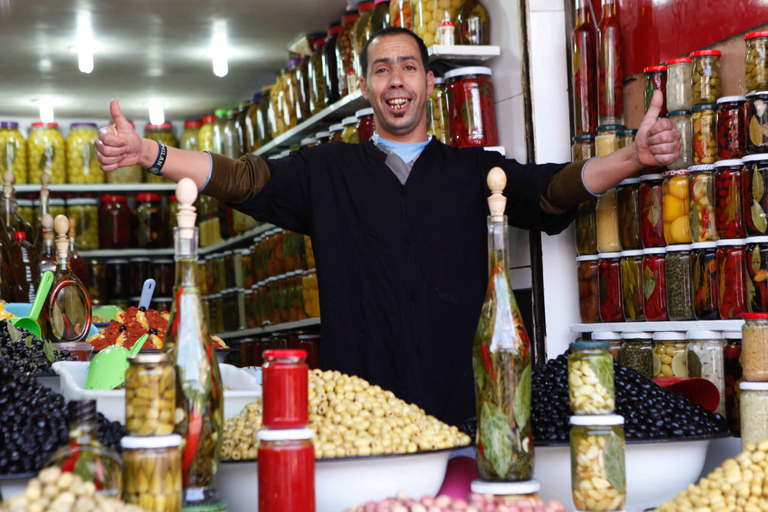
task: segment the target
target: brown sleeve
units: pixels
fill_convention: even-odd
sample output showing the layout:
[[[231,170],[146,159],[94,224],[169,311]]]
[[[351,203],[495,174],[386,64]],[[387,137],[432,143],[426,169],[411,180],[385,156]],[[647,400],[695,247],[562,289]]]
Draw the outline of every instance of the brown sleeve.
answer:
[[[540,208],[546,213],[557,215],[561,214],[583,202],[593,199],[595,196],[588,191],[584,185],[582,179],[582,170],[588,160],[580,160],[567,165],[561,170],[554,174],[550,180],[545,191],[540,200]]]
[[[216,154],[211,153],[212,159],[212,168],[210,180],[202,193],[209,196],[230,204],[239,204],[257,195],[269,181],[271,175],[270,170],[264,159],[251,154],[247,154],[237,160],[232,159]]]

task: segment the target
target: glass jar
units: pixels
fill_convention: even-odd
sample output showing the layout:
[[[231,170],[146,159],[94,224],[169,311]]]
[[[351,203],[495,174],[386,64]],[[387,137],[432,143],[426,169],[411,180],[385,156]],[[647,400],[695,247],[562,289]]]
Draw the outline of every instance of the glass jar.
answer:
[[[270,92],[269,100],[270,106],[270,112],[269,119],[272,136],[276,137],[282,134],[290,128],[289,124],[292,117],[291,113],[288,109],[287,95],[288,95],[287,69],[283,68],[276,73],[276,81]]]
[[[31,127],[27,142],[28,166],[28,182],[33,184],[40,183],[40,179],[43,173],[49,174],[51,184],[65,184],[67,179],[66,158],[66,146],[57,123],[34,122]]]
[[[355,65],[356,74],[358,78],[363,76],[360,67],[360,54],[364,46],[368,41],[372,35],[371,22],[375,5],[373,0],[362,2],[358,9],[359,19],[356,21],[354,29],[354,46],[356,58]]]
[[[680,142],[680,151],[678,159],[667,167],[670,169],[682,169],[690,167],[693,161],[692,148],[692,140],[693,136],[690,112],[686,110],[680,110],[676,111],[672,111],[668,114],[668,118],[675,123],[676,128],[681,135]]]
[[[625,125],[613,124],[608,125],[602,125],[598,126],[598,132],[595,139],[596,151],[596,156],[606,156],[618,150],[618,132],[626,129]]]
[[[359,135],[357,129],[357,119],[355,116],[351,116],[344,119],[342,123],[343,129],[341,138],[343,142],[352,144],[356,144],[360,142]]]
[[[27,143],[18,128],[18,122],[1,121],[0,124],[0,148],[2,148],[0,163],[0,176],[9,170],[13,172],[17,185],[28,183],[27,152]]]
[[[722,96],[722,85],[720,63],[721,52],[717,50],[704,50],[691,53],[692,63],[692,105],[711,104],[716,102]]]
[[[696,165],[689,168],[689,178],[688,182],[690,203],[689,212],[691,237],[693,242],[713,241],[718,239],[716,227],[715,194],[714,165]]]
[[[644,309],[646,320],[651,321],[665,321],[669,319],[666,297],[666,273],[665,269],[666,249],[660,248],[643,249],[643,277]]]
[[[692,320],[694,317],[692,300],[691,271],[691,245],[675,245],[668,246],[665,263],[665,274],[668,315],[670,320],[675,321]]]
[[[450,144],[450,121],[448,117],[448,108],[447,97],[443,78],[435,77],[435,85],[432,93],[427,99],[427,129],[430,134],[444,144]]]
[[[178,148],[178,141],[173,133],[173,128],[170,122],[166,122],[159,125],[147,124],[146,126],[145,137],[149,139],[164,143],[167,147]],[[167,178],[150,174],[146,174],[145,178],[147,183],[167,183],[169,182]]]
[[[339,36],[342,30],[341,22],[334,22],[330,24],[326,37],[326,43],[323,49],[322,64],[323,62],[323,74],[325,82],[325,89],[327,104],[330,105],[340,100],[340,92],[338,78],[338,63],[336,57],[336,48]]]
[[[692,107],[692,59],[685,57],[672,59],[666,62],[667,70],[666,105],[669,111],[688,110]]]
[[[49,208],[48,213],[55,219],[59,215],[67,216],[66,202],[64,198],[57,196],[53,196],[55,197],[50,197],[48,206]]]
[[[725,338],[724,355],[724,374],[725,378],[726,410],[725,418],[729,428],[734,435],[738,435],[740,431],[740,414],[739,407],[740,403],[739,399],[740,393],[738,383],[743,381],[742,371],[742,367],[740,359],[742,342],[742,332],[740,331],[727,331],[723,333]]]
[[[256,143],[261,147],[271,142],[275,135],[272,131],[273,118],[275,114],[272,108],[271,96],[271,92],[275,84],[262,87],[261,94],[261,99],[259,103],[259,108],[256,117]]]
[[[620,333],[607,331],[596,331],[591,333],[591,342],[605,342],[609,344],[607,348],[609,353],[618,364],[622,364],[621,359],[622,338]]]
[[[596,155],[595,146],[595,135],[591,134],[573,136],[572,155],[572,161],[588,160]]]
[[[753,154],[768,153],[768,107],[768,91],[754,91],[746,94],[747,102],[747,107],[746,119],[748,123],[749,135],[747,142],[747,154]]]
[[[326,38],[319,38],[313,44],[313,53],[310,58],[309,71],[309,108],[312,115],[315,115],[327,107],[328,103],[326,95],[325,84],[325,79],[323,75],[323,64],[322,60],[324,47],[326,43]]]
[[[662,211],[663,183],[663,175],[659,174],[647,174],[640,177],[640,188],[639,195],[642,211],[640,221],[640,228],[641,240],[643,248],[665,247],[666,243],[664,233],[664,228]]]
[[[623,427],[624,417],[616,415],[600,415],[598,416],[572,416],[570,420],[571,428],[570,432],[571,464],[572,496],[577,509],[608,511],[623,509],[626,500],[625,437]],[[596,481],[601,481],[600,489],[590,488],[586,491],[588,485]]]
[[[718,308],[721,319],[740,319],[746,311],[745,256],[746,250],[746,239],[728,239],[717,241],[717,271],[718,293]]]
[[[316,138],[312,137],[308,137],[301,140],[300,143],[301,146],[313,147],[318,145],[317,140]]]
[[[744,315],[745,323],[742,328],[741,361],[743,373],[743,377],[748,381],[757,382],[764,382],[768,381],[768,313],[748,313]]]
[[[108,296],[106,274],[106,264],[104,260],[93,259],[88,262],[88,276],[89,276],[87,288],[88,293],[94,306],[106,304]]]
[[[653,349],[652,334],[647,332],[626,332],[622,334],[621,360],[621,364],[635,370],[649,380],[653,378]]]
[[[711,320],[719,318],[718,305],[718,283],[717,279],[716,242],[700,242],[691,244],[691,280],[694,315],[697,320]]]
[[[576,257],[579,291],[579,301],[581,320],[584,323],[595,323],[600,321],[600,317],[599,310],[600,304],[598,292],[599,287],[598,272],[598,256],[594,255],[586,255]]]
[[[258,131],[258,124],[260,112],[259,109],[262,98],[262,94],[260,91],[253,94],[250,105],[247,112],[245,120],[245,125],[246,139],[248,147],[248,151],[253,152],[260,148],[260,143]],[[184,135],[181,144],[183,146]]]
[[[213,135],[214,137],[213,126],[216,120],[216,116],[214,115],[203,116],[203,123],[199,132],[199,144],[198,151],[205,151],[214,152]]]
[[[174,260],[170,259],[157,259],[152,261],[151,267],[152,277],[156,282],[155,294],[158,296],[172,296],[175,279],[175,267]]]
[[[620,251],[622,247],[619,232],[619,221],[618,216],[617,193],[616,188],[612,188],[597,199],[596,208],[596,229],[597,249],[600,253]]]
[[[135,248],[161,248],[165,246],[165,241],[163,237],[165,229],[160,195],[156,193],[142,193],[136,195],[136,204],[134,210],[133,219],[134,227],[133,231]]]
[[[486,67],[463,67],[451,70],[445,73],[446,89],[450,124],[451,145],[455,147],[480,146],[499,146],[495,105],[494,90],[491,69]],[[473,114],[463,116],[462,112]]]
[[[124,249],[130,247],[131,239],[131,212],[128,206],[127,197],[122,195],[115,195],[105,194],[101,196],[99,212],[99,247],[102,249]]]
[[[746,234],[746,224],[744,220],[743,201],[744,195],[744,168],[741,160],[723,160],[715,163],[715,193],[717,198],[716,209],[716,226],[718,237],[722,239],[744,238]]]
[[[99,211],[97,198],[87,197],[69,199],[67,206],[67,213],[69,217],[75,219],[75,230],[78,249],[83,250],[95,250],[99,248]]]
[[[139,506],[148,512],[180,512],[182,508],[182,461],[180,447],[182,439],[178,433],[166,436],[148,437],[124,436],[121,441],[123,465],[122,500]]]
[[[336,71],[340,97],[343,98],[349,94],[357,91],[359,78],[356,72],[356,62],[358,58],[355,48],[355,37],[354,30],[355,24],[361,16],[354,10],[348,10],[342,20],[342,29],[338,36],[336,43],[336,59],[337,67]]]
[[[688,375],[686,351],[687,343],[686,333],[682,332],[655,332],[653,335],[654,344],[653,353],[653,368],[654,378],[659,377],[687,377]]]
[[[131,183],[129,184],[141,183],[143,182],[145,173],[144,169],[139,165],[134,165],[116,169],[116,170],[104,174],[106,183],[112,184]],[[130,126],[135,129],[135,125],[133,122],[129,121]],[[114,124],[110,124],[110,126],[114,126]],[[198,148],[194,148],[195,152]]]
[[[688,377],[695,378],[704,378],[716,386],[719,393],[720,401],[715,412],[726,418],[726,409],[724,353],[725,342],[722,332],[706,331],[691,331],[687,333],[688,344],[686,349]]]
[[[456,15],[454,43],[457,45],[490,45],[490,21],[487,10],[479,0],[465,0],[461,5]]]
[[[413,32],[423,40],[426,47],[436,44],[438,28],[441,22],[446,21],[453,21],[454,16],[450,13],[451,1],[427,0],[412,0],[413,16]],[[453,37],[450,42],[453,44]]]
[[[620,239],[620,244],[623,250],[634,250],[641,249],[642,245],[640,233],[640,223],[641,215],[639,191],[640,189],[640,180],[637,178],[631,178],[623,181],[616,187],[616,194],[618,213],[618,219]]]
[[[309,90],[310,86],[309,79],[310,55],[302,55],[298,64],[295,70],[296,84],[295,110],[297,124],[304,122],[312,116],[311,112],[309,108]]]
[[[34,211],[33,200],[34,194],[20,194],[20,196],[17,200],[17,211],[20,216],[35,229],[37,229],[37,219]],[[97,239],[96,244],[98,248],[98,229],[96,223],[95,227],[95,231]],[[79,248],[82,248],[81,243]]]
[[[718,152],[717,148],[716,113],[717,108],[715,104],[698,104],[691,108],[691,115],[693,151],[693,164],[709,164],[713,163],[717,160]]]
[[[367,140],[372,137],[375,131],[375,125],[373,108],[368,108],[358,110],[355,117],[358,119],[357,127],[358,137],[358,141],[361,142]]]
[[[691,243],[689,205],[688,169],[683,169],[665,171],[662,188],[663,202],[663,228],[667,245]]]
[[[742,382],[739,384],[740,392],[740,429],[742,450],[746,450],[748,444],[758,444],[768,437],[768,382]]]
[[[667,115],[667,101],[666,97],[667,91],[667,69],[666,65],[647,66],[643,71],[645,75],[644,112],[647,112],[653,98],[655,91],[658,90],[662,92],[663,98],[662,106],[659,115],[662,117]]]
[[[267,239],[269,250],[269,264],[268,275],[272,277],[281,275],[285,272],[284,259],[284,248],[283,244],[284,230],[281,228],[275,228],[269,232]]]
[[[747,243],[746,254],[746,265],[747,311],[751,313],[768,313],[768,236],[758,236],[745,239]]]
[[[222,332],[231,332],[237,330],[239,322],[238,314],[237,293],[236,289],[226,289],[221,292],[222,324]]]
[[[373,34],[375,34],[384,29],[390,26],[390,0],[375,0],[375,5],[371,20],[371,30]]]
[[[305,257],[304,260],[307,264],[303,268],[308,269],[315,268],[316,266],[313,248],[312,246],[311,237],[304,235],[304,253]]]
[[[125,374],[125,389],[126,393],[125,406],[126,428],[130,436],[165,436],[173,433],[175,425],[175,370],[171,363],[170,354],[164,353],[155,354],[140,354],[129,358],[129,366]]]
[[[717,100],[716,124],[717,136],[718,158],[722,160],[741,158],[747,154],[746,133],[747,129],[746,118],[746,96],[728,96]]]
[[[390,26],[395,27],[399,27],[411,30],[413,29],[413,17],[412,4],[411,0],[391,0],[390,5]]]
[[[119,302],[128,300],[131,296],[131,288],[130,265],[128,259],[108,259],[106,262],[105,276],[107,284],[107,300],[111,303]]]
[[[342,136],[343,128],[343,123],[338,123],[330,126],[329,129],[330,133],[330,137],[329,142],[343,142]]]
[[[768,40],[768,31],[759,31],[748,33],[744,36],[746,47],[745,70],[745,78],[747,91],[751,91],[764,89],[768,89],[768,75],[766,72],[766,43]]]
[[[267,511],[275,510],[296,511],[310,511],[314,509],[315,499],[315,450],[312,440],[315,431],[306,428],[287,431],[267,428],[258,431],[258,487],[263,490],[258,497],[258,510]],[[287,502],[286,497],[291,498]]]
[[[317,278],[315,269],[311,269],[302,273],[302,290],[306,314],[311,318],[316,318],[320,317],[320,308]]]
[[[594,199],[578,204],[575,222],[577,252],[580,255],[597,254],[596,208],[598,200]]]
[[[568,360],[569,401],[572,414],[580,415],[601,414],[612,414],[615,408],[614,387],[613,360],[608,350],[609,342],[595,341],[590,342],[578,341],[570,344],[570,352]]]
[[[620,266],[620,252],[613,252],[609,253],[600,253],[598,264],[600,315],[601,322],[622,322],[624,319],[622,304],[622,296]]]
[[[105,174],[100,168],[96,156],[95,141],[98,137],[97,127],[95,123],[71,123],[70,132],[66,140],[67,152],[67,182],[74,184],[95,184],[104,183]]]
[[[630,250],[621,252],[621,280],[624,320],[627,321],[641,321],[645,319],[643,309],[643,283],[642,250]]]
[[[626,129],[617,131],[617,144],[618,150],[628,146],[634,142],[637,134],[638,130],[634,129]]]
[[[131,282],[130,292],[131,296],[140,296],[143,290],[143,284],[147,279],[152,278],[151,269],[151,259],[144,257],[130,258]]]
[[[317,141],[317,144],[320,145],[327,144],[330,140],[330,131],[323,130],[316,133],[314,136]]]
[[[189,120],[184,123],[184,129],[179,144],[180,149],[191,151],[198,151],[200,144],[199,136],[202,125],[202,120]]]
[[[746,217],[746,231],[748,235],[757,236],[765,234],[768,230],[768,220],[765,213],[768,212],[768,195],[765,190],[765,185],[768,178],[768,155],[747,155],[741,160],[744,166],[745,196],[744,200],[745,210],[749,208],[748,212],[745,211]]]
[[[598,61],[598,109],[600,116],[600,124],[619,123],[624,113],[624,75],[623,42],[619,23],[618,2],[614,0],[602,0],[602,15],[598,29],[599,36]]]

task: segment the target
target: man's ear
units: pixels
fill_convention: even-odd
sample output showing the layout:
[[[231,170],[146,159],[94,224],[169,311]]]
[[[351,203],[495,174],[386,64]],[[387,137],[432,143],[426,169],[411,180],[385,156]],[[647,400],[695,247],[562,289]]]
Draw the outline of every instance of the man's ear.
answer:
[[[365,77],[361,77],[360,80],[360,88],[362,95],[364,99],[369,100],[369,98],[367,88],[367,81]]]
[[[431,95],[433,91],[434,87],[435,79],[434,74],[431,70],[427,72],[427,95]]]

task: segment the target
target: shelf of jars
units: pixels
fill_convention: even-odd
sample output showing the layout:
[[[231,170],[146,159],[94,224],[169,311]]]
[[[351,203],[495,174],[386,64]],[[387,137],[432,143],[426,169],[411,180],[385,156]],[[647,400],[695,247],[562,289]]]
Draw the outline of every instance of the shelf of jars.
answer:
[[[276,227],[271,224],[265,223],[261,225],[218,243],[205,247],[201,247],[199,250],[199,254],[204,256],[215,252],[230,248],[236,247],[243,242],[249,242],[257,236]]]
[[[288,331],[310,327],[319,326],[321,318],[310,318],[297,321],[268,325],[262,327],[218,333],[216,335],[224,340],[240,339],[256,335],[268,333]]]
[[[437,61],[446,61],[460,63],[475,63],[484,61],[500,56],[500,47],[491,45],[479,45],[475,46],[469,45],[433,45],[428,48],[429,59],[430,63]]]
[[[106,193],[129,192],[171,192],[175,191],[176,184],[169,181],[168,183],[126,183],[104,184],[52,184],[48,187],[51,193],[55,194],[68,193]],[[39,193],[41,188],[40,184],[24,184],[20,185],[15,185],[15,191],[22,194],[29,193]]]
[[[580,323],[571,325],[571,331],[575,333],[606,332],[659,332],[674,331],[678,332],[687,331],[716,331],[720,332],[737,331],[741,331],[744,321],[740,319],[732,319],[728,320],[675,321],[645,322],[620,322],[598,323]]]

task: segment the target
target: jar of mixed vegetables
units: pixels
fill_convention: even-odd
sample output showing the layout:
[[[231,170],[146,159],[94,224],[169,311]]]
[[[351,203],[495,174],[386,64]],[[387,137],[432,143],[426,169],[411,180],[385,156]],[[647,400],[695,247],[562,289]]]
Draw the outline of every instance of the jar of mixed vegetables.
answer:
[[[630,250],[621,252],[621,281],[624,321],[641,321],[645,319],[643,310],[644,302],[643,283],[642,250]]]
[[[653,337],[652,333],[646,332],[623,332],[622,337],[621,361],[623,365],[633,369],[648,379],[653,379]]]
[[[642,249],[642,245],[640,233],[641,206],[640,199],[640,182],[639,178],[631,178],[623,181],[617,186],[616,191],[620,239],[620,243],[623,250],[631,250]]]
[[[27,155],[27,144],[22,134],[18,129],[18,122],[1,121],[0,124],[0,154],[2,157],[0,160],[0,176],[7,171],[12,171],[16,180],[16,184],[26,184],[28,180]]]
[[[719,160],[736,159],[747,155],[746,128],[746,96],[728,96],[718,99],[717,104],[716,121],[718,156]]]
[[[348,143],[355,144],[360,142],[359,136],[357,128],[357,117],[353,116],[349,116],[351,117],[344,118],[342,122],[343,128],[341,138],[343,142]]]
[[[718,153],[717,148],[716,119],[716,104],[700,104],[692,106],[691,113],[693,152],[693,164],[710,164],[716,162]]]
[[[688,377],[695,378],[703,378],[713,383],[719,392],[720,400],[715,412],[726,417],[726,405],[724,356],[725,340],[721,332],[703,330],[701,331],[689,331],[686,335],[688,342],[686,349]]]
[[[746,285],[745,281],[746,245],[746,239],[722,239],[717,242],[717,251],[716,255],[717,265],[718,307],[719,314],[722,319],[740,319],[746,311]]]
[[[694,315],[697,320],[711,320],[719,318],[718,305],[718,283],[717,279],[716,242],[698,242],[691,245],[691,280]]]
[[[690,112],[686,110],[670,111],[667,117],[676,124],[676,128],[681,135],[680,144],[680,151],[678,159],[667,167],[670,169],[684,169],[690,167],[693,161],[692,148],[692,139],[693,137]]]
[[[595,323],[600,321],[599,307],[600,305],[598,291],[599,286],[598,271],[598,255],[586,255],[576,257],[579,292],[579,301],[581,321],[584,323]]]
[[[390,26],[404,28],[409,30],[413,30],[413,21],[412,0],[390,0],[390,16],[389,20]]]
[[[691,243],[691,238],[689,212],[689,200],[688,169],[677,169],[665,172],[662,190],[663,198],[663,228],[667,245]]]
[[[668,316],[670,320],[675,321],[692,320],[694,317],[692,300],[691,271],[691,245],[669,245],[667,249],[665,264],[665,274]]]
[[[768,31],[759,31],[748,33],[744,36],[746,47],[745,69],[746,85],[747,91],[751,91],[764,89],[768,89],[768,73],[766,73],[766,48],[768,41]]]
[[[323,54],[323,49],[326,43],[326,38],[319,38],[313,44],[313,53],[310,59],[309,72],[309,108],[312,115],[315,115],[327,107],[328,104],[325,87],[325,79],[323,75],[323,64],[322,60]]]
[[[747,311],[751,313],[768,313],[768,236],[756,236],[747,238],[746,259]]]
[[[496,117],[494,93],[491,69],[486,67],[464,67],[451,70],[444,75],[448,100],[449,119],[451,120],[450,129],[451,140],[454,147],[480,146],[499,146]]]
[[[653,96],[656,90],[660,90],[664,96],[661,110],[659,115],[664,117],[667,113],[667,101],[666,97],[667,91],[667,69],[666,65],[649,66],[644,69],[645,79],[645,91],[644,95],[645,105],[645,113],[650,106]]]
[[[641,214],[640,225],[641,241],[644,248],[666,247],[662,209],[663,185],[663,176],[660,174],[647,174],[640,177],[640,194]]]
[[[600,320],[603,322],[620,322],[624,320],[622,304],[621,276],[620,267],[620,252],[600,253],[598,265],[600,312]]]
[[[768,199],[765,188],[768,177],[768,154],[748,155],[741,159],[744,166],[745,196],[744,200],[746,219],[746,226],[747,234],[751,236],[757,236],[765,234],[768,230],[768,220],[765,215],[768,210]]]
[[[747,102],[747,118],[749,134],[747,141],[747,153],[751,154],[768,153],[768,91],[754,91],[746,94]]]
[[[689,167],[690,226],[692,242],[714,241],[718,239],[716,227],[715,192],[714,165],[704,164]]]
[[[692,63],[691,59],[687,57],[672,59],[666,62],[667,68],[667,86],[666,96],[667,108],[669,111],[688,110],[692,107]]]
[[[372,108],[368,107],[357,111],[355,116],[358,120],[357,124],[358,138],[360,142],[367,140],[373,136],[375,129],[374,112]]]
[[[662,248],[643,249],[643,279],[644,309],[646,320],[651,321],[664,321],[669,319],[667,308],[665,263],[666,249]]]
[[[688,377],[686,350],[687,342],[686,333],[682,332],[668,332],[657,332],[653,334],[654,345],[653,354],[653,368],[654,378],[662,376],[667,377]]]
[[[717,50],[703,50],[691,53],[692,63],[692,88],[693,94],[692,101],[692,105],[711,104],[716,102],[722,96],[722,85],[720,63],[721,52]]]
[[[65,184],[67,179],[66,160],[66,146],[57,123],[34,122],[32,125],[27,142],[27,152],[29,160],[28,173],[29,183],[39,183],[43,173],[49,174],[51,184]]]
[[[716,223],[718,238],[723,239],[745,238],[746,234],[746,228],[744,216],[743,198],[745,197],[744,188],[744,168],[741,160],[722,160],[715,163],[715,181],[716,207]]]
[[[597,254],[596,208],[598,200],[594,200],[586,201],[578,205],[575,223],[577,251],[579,255],[586,255]]]

